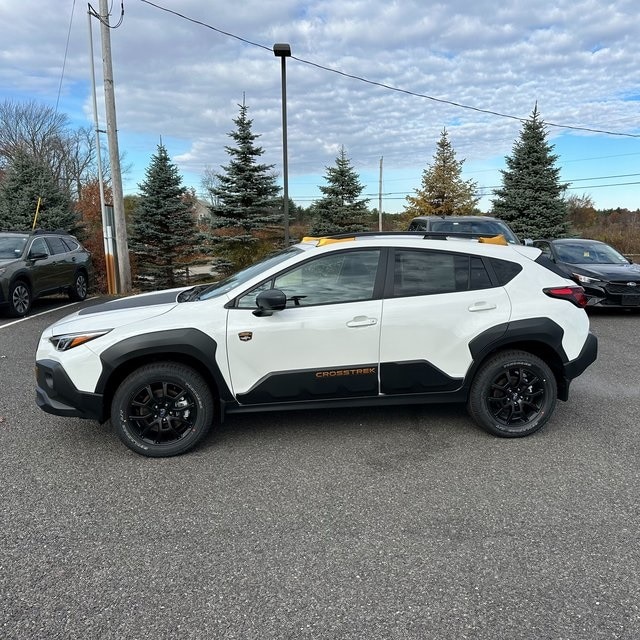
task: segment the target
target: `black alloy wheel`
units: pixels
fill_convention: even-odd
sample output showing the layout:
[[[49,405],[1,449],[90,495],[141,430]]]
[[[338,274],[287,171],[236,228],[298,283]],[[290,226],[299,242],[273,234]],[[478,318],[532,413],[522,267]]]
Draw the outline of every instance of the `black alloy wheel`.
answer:
[[[538,430],[548,421],[555,406],[557,395],[557,384],[552,371],[542,359],[527,352],[515,351],[504,351],[493,357],[481,367],[472,385],[468,405],[469,412],[476,422],[484,429],[495,435],[506,437],[519,437],[528,435]]]
[[[197,372],[190,368],[177,363],[166,362],[148,365],[139,369],[126,378],[115,393],[112,405],[112,422],[121,440],[134,451],[147,456],[158,457],[177,455],[191,449],[207,434],[213,421],[213,399],[207,384]]]

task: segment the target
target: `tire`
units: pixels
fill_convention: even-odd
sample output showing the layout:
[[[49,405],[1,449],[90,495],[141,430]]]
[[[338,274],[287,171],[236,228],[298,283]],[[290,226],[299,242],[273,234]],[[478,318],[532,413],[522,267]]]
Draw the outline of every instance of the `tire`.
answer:
[[[88,282],[86,273],[83,271],[78,271],[75,275],[73,284],[69,291],[69,298],[73,301],[82,301],[86,299],[88,290]]]
[[[472,383],[467,405],[468,412],[476,423],[483,429],[497,436],[504,437],[521,437],[529,435],[542,428],[552,415],[557,399],[557,385],[556,380],[549,366],[540,358],[530,353],[523,351],[510,350],[501,352],[491,358],[481,366]]]
[[[22,280],[18,280],[11,285],[8,293],[9,311],[9,315],[15,317],[22,317],[27,315],[31,307],[32,301],[32,297],[30,288],[28,284]]]
[[[164,362],[143,366],[128,376],[115,391],[111,407],[111,421],[121,441],[136,453],[151,457],[169,457],[187,452],[203,439],[210,430],[214,417],[214,405],[211,392],[205,380],[192,368],[174,362]]]

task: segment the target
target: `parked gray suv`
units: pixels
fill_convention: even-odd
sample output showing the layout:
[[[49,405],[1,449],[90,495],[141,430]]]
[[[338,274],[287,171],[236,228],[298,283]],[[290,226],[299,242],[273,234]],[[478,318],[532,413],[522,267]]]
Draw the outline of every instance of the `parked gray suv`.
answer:
[[[32,233],[18,232],[0,232],[0,308],[8,310],[9,315],[21,317],[28,313],[34,299],[47,295],[63,292],[68,294],[72,300],[85,300],[93,271],[90,253],[84,249],[75,237],[63,232],[36,231]]]
[[[503,235],[508,244],[531,244],[530,241],[521,241],[505,221],[488,216],[465,215],[453,216],[419,216],[412,219],[408,231],[422,231],[440,233],[450,233],[489,236]]]

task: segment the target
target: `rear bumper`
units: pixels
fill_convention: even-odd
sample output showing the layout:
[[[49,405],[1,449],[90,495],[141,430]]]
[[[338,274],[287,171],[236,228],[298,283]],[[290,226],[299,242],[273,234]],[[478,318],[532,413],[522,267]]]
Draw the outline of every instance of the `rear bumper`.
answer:
[[[36,403],[44,411],[51,414],[66,417],[73,417],[96,420],[103,423],[105,419],[103,395],[79,391],[72,382],[60,364],[56,361],[44,359],[36,362]]]
[[[567,400],[570,383],[575,378],[579,376],[596,360],[598,351],[598,342],[597,338],[593,333],[589,332],[583,348],[577,358],[565,364],[563,373],[564,383],[558,390],[558,397],[562,400]]]

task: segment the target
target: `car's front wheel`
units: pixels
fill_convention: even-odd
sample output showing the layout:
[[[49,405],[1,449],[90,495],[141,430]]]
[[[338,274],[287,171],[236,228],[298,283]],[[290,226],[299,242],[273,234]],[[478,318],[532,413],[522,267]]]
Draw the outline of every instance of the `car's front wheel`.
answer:
[[[164,362],[146,365],[131,373],[120,385],[114,395],[111,408],[111,421],[121,441],[137,453],[151,457],[166,457],[184,453],[192,448],[208,434],[214,419],[214,405],[211,391],[202,376],[191,368],[178,363]]]
[[[87,277],[84,271],[80,271],[75,274],[73,284],[69,291],[69,296],[72,301],[82,301],[86,299],[88,291],[88,282]]]
[[[496,354],[481,366],[472,384],[467,405],[470,415],[479,426],[492,434],[503,437],[520,437],[528,435],[540,429],[549,419],[555,407],[557,396],[557,385],[556,380],[549,366],[540,358],[528,352],[516,350],[508,350]]]
[[[29,311],[31,307],[32,301],[31,291],[28,284],[22,281],[16,281],[10,286],[9,293],[9,315],[16,317],[21,317],[26,315]]]

